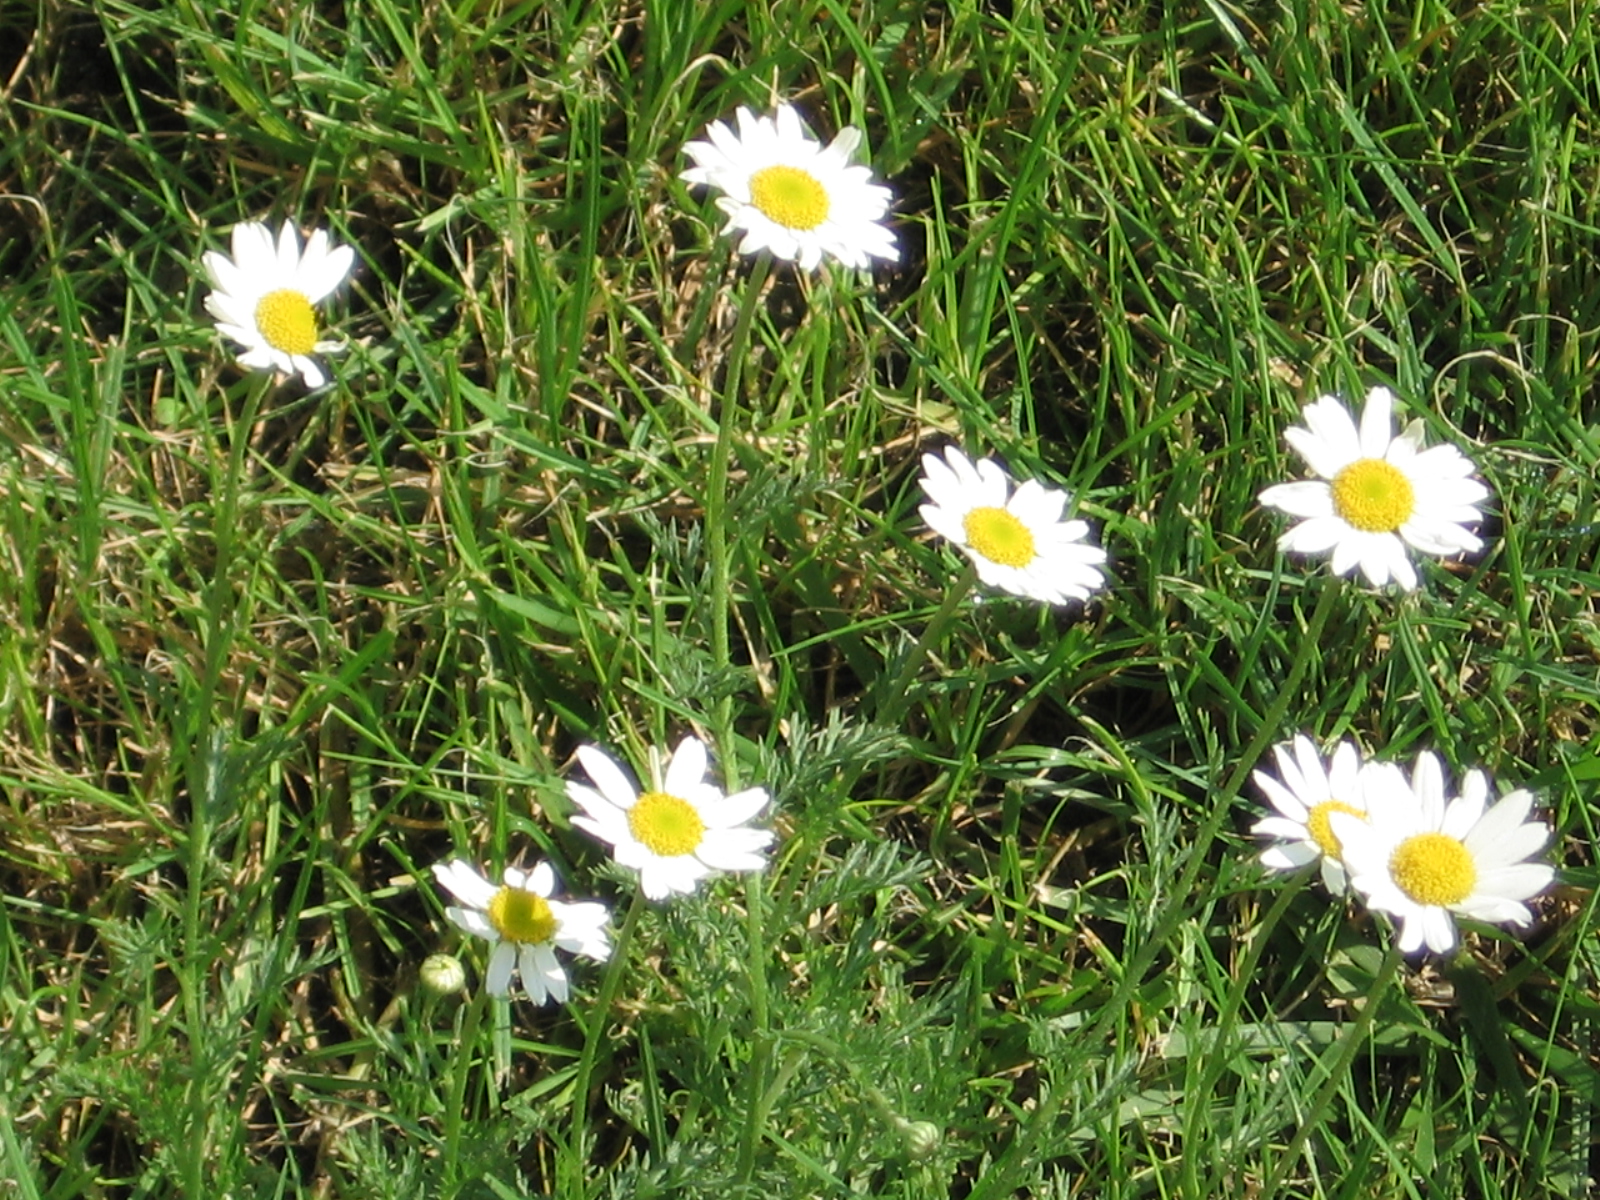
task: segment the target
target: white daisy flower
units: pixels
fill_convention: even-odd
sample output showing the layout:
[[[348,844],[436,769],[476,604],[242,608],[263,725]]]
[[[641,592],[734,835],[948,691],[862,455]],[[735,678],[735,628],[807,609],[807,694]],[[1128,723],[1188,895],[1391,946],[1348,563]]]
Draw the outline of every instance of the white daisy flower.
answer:
[[[287,375],[299,373],[310,388],[320,387],[327,379],[311,355],[332,353],[342,348],[338,342],[319,341],[317,318],[312,306],[330,295],[351,271],[355,253],[350,246],[331,247],[328,232],[318,229],[311,234],[302,253],[296,229],[286,220],[275,242],[267,225],[258,221],[234,225],[231,235],[232,258],[213,250],[204,253],[203,264],[214,289],[204,301],[223,334],[245,348],[237,361],[252,369],[271,369]]]
[[[1329,818],[1354,889],[1363,894],[1370,908],[1393,915],[1400,927],[1398,947],[1405,954],[1424,947],[1443,954],[1458,941],[1453,914],[1491,923],[1529,924],[1533,916],[1525,902],[1549,886],[1555,873],[1548,863],[1526,861],[1546,846],[1552,831],[1540,821],[1527,819],[1534,799],[1527,790],[1513,790],[1488,807],[1489,785],[1484,773],[1474,769],[1465,775],[1460,796],[1447,802],[1442,767],[1434,753],[1419,754],[1409,782],[1398,768],[1369,779],[1367,820],[1336,813]]]
[[[1326,766],[1309,737],[1297,734],[1292,743],[1279,744],[1272,749],[1278,765],[1278,778],[1258,769],[1252,777],[1277,812],[1254,823],[1253,834],[1279,839],[1260,854],[1260,861],[1271,870],[1289,871],[1319,860],[1322,881],[1331,893],[1344,892],[1347,882],[1339,841],[1332,831],[1330,816],[1337,811],[1359,820],[1366,820],[1365,777],[1373,765],[1363,763],[1354,743],[1340,742]]]
[[[943,459],[933,454],[924,454],[921,486],[931,502],[919,507],[923,520],[936,532],[958,545],[974,563],[981,581],[1010,593],[1053,605],[1086,599],[1105,584],[1101,567],[1106,561],[1106,552],[1086,540],[1090,529],[1083,520],[1061,520],[1068,493],[1028,479],[1011,491],[1011,479],[996,461],[984,458],[975,464],[953,445],[946,448]]]
[[[604,927],[610,917],[606,905],[596,902],[567,902],[551,899],[556,877],[548,863],[540,862],[529,873],[510,866],[504,869],[502,886],[497,887],[462,858],[433,866],[434,877],[466,907],[447,906],[445,916],[464,932],[486,939],[493,946],[485,984],[490,995],[507,995],[513,971],[519,972],[524,990],[533,1003],[541,1005],[550,999],[563,1004],[569,997],[568,979],[554,952],[556,948],[603,963],[612,950]]]
[[[699,881],[714,871],[752,871],[765,867],[764,849],[773,841],[772,831],[747,828],[745,824],[769,803],[767,791],[758,787],[727,795],[706,780],[708,765],[706,747],[693,735],[680,742],[666,767],[664,780],[640,794],[615,761],[595,747],[580,747],[576,754],[596,787],[567,782],[567,793],[585,815],[573,817],[573,824],[614,847],[613,857],[620,865],[639,870],[642,894],[655,901],[674,893],[691,894]]]
[[[729,218],[723,232],[744,231],[738,252],[751,255],[765,249],[805,270],[814,270],[826,255],[849,267],[868,267],[872,258],[897,260],[899,253],[893,234],[881,224],[893,196],[887,188],[872,183],[869,168],[849,163],[863,136],[858,128],[845,128],[825,148],[805,130],[794,107],[779,105],[774,117],[756,117],[745,106],[737,109],[738,134],[721,121],[709,124],[706,141],[689,142],[684,151],[696,164],[680,176],[687,184],[712,186],[725,193],[715,203]]]
[[[1406,547],[1441,557],[1482,549],[1482,541],[1466,527],[1482,519],[1478,506],[1490,494],[1485,484],[1471,477],[1475,466],[1454,445],[1444,444],[1423,450],[1421,420],[1413,420],[1399,436],[1393,436],[1393,396],[1387,388],[1375,387],[1368,393],[1359,428],[1349,410],[1334,396],[1324,396],[1303,409],[1306,428],[1290,427],[1284,437],[1320,479],[1271,486],[1259,494],[1261,503],[1302,519],[1278,540],[1279,550],[1309,554],[1331,553],[1331,570],[1343,576],[1357,567],[1378,588],[1393,580],[1409,591],[1419,582]]]

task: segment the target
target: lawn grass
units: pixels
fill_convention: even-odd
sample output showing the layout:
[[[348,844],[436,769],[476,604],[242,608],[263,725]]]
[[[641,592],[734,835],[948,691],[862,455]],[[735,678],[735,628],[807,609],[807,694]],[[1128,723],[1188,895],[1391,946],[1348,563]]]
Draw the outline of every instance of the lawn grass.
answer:
[[[1592,797],[1600,777],[1600,6],[1590,3],[1180,5],[674,1],[284,4],[35,0],[0,15],[0,823],[0,1196],[457,1197],[1566,1197],[1594,1194],[1597,1006]],[[1400,960],[1382,920],[1256,864],[1250,770],[1297,731],[1408,763],[1421,749],[1537,792],[1561,873],[1528,932],[1473,927],[1459,956]],[[1256,496],[1303,471],[1282,437],[1310,399],[1380,384],[1493,488],[1482,555],[1425,564],[1419,593],[1377,592],[1273,548],[1285,522]],[[821,137],[859,124],[875,176],[892,188],[901,262],[866,273],[759,265],[732,252],[710,199],[676,179],[708,121],[793,101]],[[570,819],[575,747],[597,743],[638,769],[689,731],[708,739],[725,783],[770,789],[771,867],[653,906]],[[1087,605],[1049,609],[980,588],[918,517],[920,454],[952,443],[1069,490],[1109,556],[1110,588]],[[241,372],[204,311],[199,256],[251,218],[329,228],[359,263],[330,312],[345,349],[322,391]],[[431,866],[457,854],[486,865],[551,860],[568,894],[614,905],[612,965],[571,961],[572,1003],[540,1009],[483,994],[484,955],[446,922]],[[417,970],[436,951],[466,960],[466,993],[431,996]]]

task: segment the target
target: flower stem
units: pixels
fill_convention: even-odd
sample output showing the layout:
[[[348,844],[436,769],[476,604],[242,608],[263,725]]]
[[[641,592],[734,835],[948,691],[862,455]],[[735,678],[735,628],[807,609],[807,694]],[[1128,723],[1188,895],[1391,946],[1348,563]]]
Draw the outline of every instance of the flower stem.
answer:
[[[709,622],[713,662],[724,672],[731,675],[731,551],[728,526],[729,471],[733,440],[739,413],[744,361],[747,357],[751,329],[770,266],[770,255],[758,255],[745,284],[727,355],[727,369],[718,412],[717,434],[708,471],[708,487],[704,503],[707,553],[711,577]],[[725,782],[730,793],[739,789],[739,774],[733,735],[734,690],[726,681],[710,715]]]
[[[756,1150],[774,1097],[767,1086],[772,1050],[766,971],[769,956],[764,937],[764,872],[752,872],[745,876],[747,943],[747,973],[749,981],[752,1034],[751,1056],[745,1079],[747,1089],[746,1118],[741,1134],[735,1174],[737,1191],[751,1182]]]
[[[590,1020],[573,1085],[570,1146],[567,1165],[567,1177],[561,1194],[576,1198],[584,1195],[588,1151],[591,1081],[599,1059],[600,1048],[622,977],[625,973],[632,939],[646,905],[642,892],[635,890],[604,974],[599,995],[590,1013]]]
[[[1299,1158],[1311,1134],[1320,1127],[1322,1117],[1337,1091],[1347,1079],[1353,1059],[1366,1042],[1381,1003],[1382,996],[1395,977],[1402,957],[1392,941],[1357,1018],[1346,1027],[1324,1081],[1309,1107],[1300,1115],[1298,1128],[1257,1196],[1273,1197],[1288,1172]]]
[[[483,1014],[491,1000],[486,990],[480,986],[475,995],[458,1016],[456,1044],[462,1051],[455,1056],[450,1084],[450,1101],[443,1115],[445,1150],[446,1163],[455,1164],[462,1132],[467,1122],[464,1110],[466,1091],[473,1064],[472,1049],[476,1041]]]
[[[203,1060],[211,1044],[204,1014],[205,991],[215,964],[215,949],[205,911],[211,880],[211,832],[228,797],[219,794],[228,730],[218,728],[216,710],[221,681],[230,657],[239,608],[232,594],[234,552],[252,430],[264,400],[275,382],[270,374],[260,374],[248,383],[238,422],[230,425],[227,463],[213,508],[214,562],[205,592],[202,673],[193,700],[180,717],[184,733],[177,741],[185,747],[184,776],[190,803],[190,821],[185,841],[184,964],[179,983],[193,1061],[187,1099],[190,1142],[195,1149],[186,1181],[187,1195],[203,1194],[199,1165],[208,1161],[215,1099],[212,1070]]]
[[[713,660],[729,679],[733,670],[731,646],[731,602],[732,580],[728,514],[729,472],[734,432],[739,415],[743,374],[754,319],[770,268],[770,255],[760,254],[747,278],[730,342],[705,506],[708,554],[711,576],[711,635]],[[766,1110],[767,1081],[771,1053],[766,978],[768,953],[764,933],[764,875],[757,873],[746,876],[747,975],[749,980],[753,1047],[746,1075],[747,1094],[746,1121],[741,1136],[736,1172],[740,1185],[749,1183]],[[740,789],[741,776],[734,730],[734,688],[726,685],[710,714],[725,786],[729,794]]]
[[[878,721],[893,726],[903,714],[908,691],[932,650],[947,629],[978,579],[975,565],[968,561],[962,573],[949,588],[942,602],[917,641],[907,653],[900,669],[887,689],[879,693],[875,707]]]

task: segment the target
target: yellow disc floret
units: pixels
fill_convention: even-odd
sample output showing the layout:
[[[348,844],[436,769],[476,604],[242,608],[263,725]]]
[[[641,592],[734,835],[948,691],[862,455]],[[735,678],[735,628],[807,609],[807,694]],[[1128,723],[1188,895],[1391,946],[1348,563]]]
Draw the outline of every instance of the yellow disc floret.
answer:
[[[979,507],[971,510],[964,518],[963,527],[968,545],[981,556],[1001,566],[1020,568],[1031,564],[1036,556],[1036,547],[1033,535],[1026,525],[1006,509],[994,507]]]
[[[800,168],[786,165],[775,165],[753,172],[749,181],[751,201],[756,208],[775,223],[788,229],[806,231],[815,229],[828,219],[830,208],[830,200],[827,190],[812,174]]]
[[[1311,838],[1326,857],[1337,858],[1342,854],[1342,845],[1331,828],[1330,816],[1334,813],[1343,813],[1365,820],[1365,814],[1360,810],[1337,800],[1331,799],[1317,804],[1311,808],[1306,823],[1307,830]]]
[[[661,857],[676,857],[692,853],[701,843],[707,827],[697,811],[687,800],[662,792],[645,792],[627,813],[629,827],[634,837],[653,853]]]
[[[262,336],[272,348],[289,355],[309,355],[315,350],[317,338],[317,325],[313,308],[304,294],[292,289],[279,289],[266,294],[257,303],[254,316],[256,324]]]
[[[1428,832],[1406,838],[1392,853],[1389,864],[1390,875],[1403,893],[1418,904],[1444,907],[1460,903],[1472,893],[1477,881],[1477,869],[1472,855],[1459,840],[1442,833]]]
[[[537,944],[551,941],[557,930],[557,921],[546,900],[534,893],[520,888],[501,887],[491,899],[487,907],[487,917],[494,929],[505,939],[512,942]]]
[[[1332,499],[1337,514],[1355,529],[1367,532],[1393,532],[1406,523],[1415,511],[1415,494],[1411,482],[1401,470],[1384,459],[1359,459],[1337,473],[1331,482]]]

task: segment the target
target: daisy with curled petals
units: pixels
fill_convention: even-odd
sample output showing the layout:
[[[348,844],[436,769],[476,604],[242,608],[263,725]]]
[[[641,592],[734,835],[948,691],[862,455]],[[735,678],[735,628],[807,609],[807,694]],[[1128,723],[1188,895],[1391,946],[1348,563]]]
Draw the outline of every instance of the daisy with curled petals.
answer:
[[[641,890],[647,899],[660,900],[673,893],[692,894],[700,880],[715,871],[752,871],[766,866],[762,852],[774,839],[771,831],[747,828],[747,823],[769,803],[768,792],[757,786],[728,796],[706,779],[708,764],[706,747],[691,735],[681,741],[668,762],[663,779],[644,792],[638,791],[615,761],[595,747],[580,747],[576,754],[595,786],[567,782],[567,793],[584,814],[573,818],[573,824],[612,846],[615,862],[639,872]]]
[[[1555,873],[1548,863],[1528,860],[1547,845],[1552,831],[1542,822],[1528,819],[1534,797],[1524,789],[1513,790],[1489,806],[1489,783],[1481,770],[1468,771],[1459,797],[1447,800],[1441,763],[1433,753],[1419,754],[1408,782],[1399,769],[1372,777],[1366,821],[1336,813],[1329,818],[1354,889],[1364,895],[1369,908],[1392,915],[1399,924],[1398,949],[1407,955],[1424,947],[1443,954],[1457,945],[1456,915],[1495,924],[1529,925],[1533,916],[1525,902],[1549,886]]]
[[[1061,520],[1068,494],[1029,479],[1012,490],[1010,478],[996,461],[984,458],[975,464],[953,445],[942,456],[924,454],[921,485],[930,502],[919,507],[923,520],[935,531],[960,547],[971,559],[982,582],[1012,594],[1055,605],[1085,599],[1103,586],[1104,550],[1087,541],[1090,527],[1081,520]]]
[[[1319,862],[1322,881],[1330,892],[1343,893],[1347,883],[1340,842],[1331,829],[1330,817],[1339,812],[1358,820],[1366,820],[1365,782],[1373,764],[1364,764],[1354,744],[1342,741],[1326,766],[1309,737],[1298,734],[1291,743],[1279,744],[1272,749],[1279,769],[1276,777],[1260,769],[1252,777],[1277,812],[1257,821],[1251,829],[1258,836],[1279,839],[1259,855],[1264,866],[1277,871],[1291,871],[1314,861]]]
[[[463,859],[433,865],[434,876],[463,906],[447,906],[445,916],[462,931],[486,939],[492,947],[485,986],[491,995],[507,995],[513,971],[520,973],[523,988],[532,1002],[541,1005],[551,999],[563,1004],[570,994],[567,977],[554,952],[556,948],[603,963],[611,952],[605,926],[610,915],[605,905],[597,902],[567,902],[551,899],[556,877],[548,863],[540,862],[529,872],[506,866],[498,887]]]
[[[751,255],[765,249],[809,272],[828,256],[848,267],[867,267],[873,258],[897,260],[899,253],[893,234],[881,224],[893,196],[887,188],[872,183],[869,168],[849,162],[862,138],[860,129],[842,129],[826,148],[808,133],[794,107],[780,103],[773,117],[757,117],[745,106],[736,110],[737,134],[721,121],[709,124],[706,140],[687,143],[685,152],[695,165],[679,176],[688,184],[712,186],[723,193],[715,203],[729,218],[723,232],[743,231],[738,252]]]
[[[1331,553],[1331,570],[1341,576],[1358,567],[1375,587],[1393,580],[1409,591],[1419,582],[1407,548],[1439,557],[1480,550],[1483,542],[1467,527],[1482,519],[1478,506],[1490,495],[1484,484],[1471,477],[1475,466],[1454,445],[1444,444],[1423,450],[1421,420],[1412,421],[1398,437],[1393,434],[1393,396],[1387,388],[1375,387],[1368,393],[1359,426],[1349,410],[1334,396],[1324,396],[1304,408],[1305,428],[1289,427],[1284,437],[1320,479],[1270,486],[1259,495],[1261,503],[1302,519],[1278,540],[1279,550],[1309,554]]]
[[[206,308],[216,320],[220,332],[244,348],[238,362],[251,369],[271,369],[286,375],[300,374],[308,387],[320,387],[327,379],[311,355],[338,351],[340,343],[318,340],[318,322],[313,306],[331,294],[350,272],[355,254],[350,246],[331,247],[328,232],[318,229],[311,234],[302,253],[297,230],[286,220],[275,241],[266,223],[246,222],[234,226],[231,235],[232,257],[208,250],[202,260],[214,290],[205,299]]]

